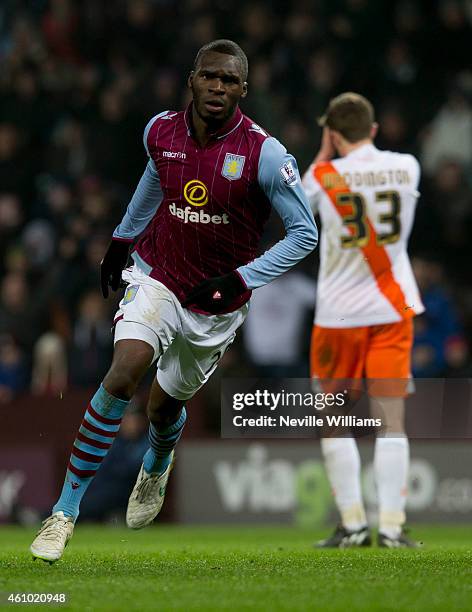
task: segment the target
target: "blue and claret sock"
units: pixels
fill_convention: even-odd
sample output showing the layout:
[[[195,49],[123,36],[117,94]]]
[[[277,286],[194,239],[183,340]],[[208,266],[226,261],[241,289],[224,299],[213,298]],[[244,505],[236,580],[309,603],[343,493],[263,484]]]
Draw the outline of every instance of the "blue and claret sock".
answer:
[[[149,437],[150,447],[144,456],[143,461],[144,469],[147,473],[162,474],[167,468],[171,461],[171,454],[181,436],[186,420],[186,410],[184,406],[177,421],[168,427],[158,430],[151,422],[149,429]]]
[[[65,516],[70,516],[76,519],[79,513],[79,506],[84,494],[94,477],[104,458],[108,453],[119,430],[123,414],[129,402],[112,396],[101,385],[91,400],[86,411],[73,446],[62,491],[59,499],[53,508],[53,512],[63,511]]]

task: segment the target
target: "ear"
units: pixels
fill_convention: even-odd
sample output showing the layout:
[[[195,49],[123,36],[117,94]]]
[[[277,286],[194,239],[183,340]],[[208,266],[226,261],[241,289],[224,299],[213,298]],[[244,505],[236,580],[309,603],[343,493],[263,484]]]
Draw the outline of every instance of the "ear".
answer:
[[[244,82],[242,86],[242,92],[241,97],[244,98],[247,96],[248,90],[248,83],[246,82]]]
[[[187,80],[187,84],[188,88],[192,88],[193,77],[194,75],[194,71],[191,71],[189,75]]]
[[[374,122],[372,125],[370,135],[370,139],[373,140],[374,140],[378,132],[379,125],[377,124],[379,123]]]

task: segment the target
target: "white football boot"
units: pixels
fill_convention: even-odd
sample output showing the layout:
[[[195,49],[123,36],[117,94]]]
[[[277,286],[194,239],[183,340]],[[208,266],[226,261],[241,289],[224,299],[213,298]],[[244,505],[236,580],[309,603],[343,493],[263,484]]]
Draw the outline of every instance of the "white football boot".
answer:
[[[170,464],[164,472],[160,475],[146,473],[142,465],[132,492],[129,498],[126,516],[126,522],[128,527],[134,529],[140,529],[150,524],[159,513],[163,505],[168,478],[174,462],[174,452],[172,451]]]
[[[38,558],[48,562],[51,564],[61,558],[65,548],[73,533],[74,525],[74,520],[70,517],[66,517],[62,511],[58,511],[43,521],[42,526],[30,547],[30,550],[34,559]]]

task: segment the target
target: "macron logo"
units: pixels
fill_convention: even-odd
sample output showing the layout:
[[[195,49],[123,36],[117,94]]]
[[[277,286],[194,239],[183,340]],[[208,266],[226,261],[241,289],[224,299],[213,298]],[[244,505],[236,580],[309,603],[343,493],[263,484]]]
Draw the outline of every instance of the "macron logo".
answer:
[[[186,159],[186,153],[180,152],[163,151],[163,157],[174,159]]]
[[[260,126],[254,123],[253,123],[249,129],[249,131],[257,132],[258,133],[265,137],[269,136],[268,135]]]

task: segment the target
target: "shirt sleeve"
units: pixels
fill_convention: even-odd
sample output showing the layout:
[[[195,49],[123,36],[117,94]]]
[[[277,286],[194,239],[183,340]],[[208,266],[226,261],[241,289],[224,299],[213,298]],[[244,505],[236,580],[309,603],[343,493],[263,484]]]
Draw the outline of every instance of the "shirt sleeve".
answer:
[[[321,196],[322,191],[321,187],[318,182],[314,176],[314,172],[315,164],[311,164],[307,171],[305,173],[302,180],[302,184],[309,202],[313,214],[317,213],[319,209],[319,203]]]
[[[150,158],[143,174],[133,195],[121,222],[116,228],[113,234],[114,239],[132,240],[141,234],[145,229],[156,213],[163,199],[163,195],[159,175],[153,160]],[[146,151],[149,157],[149,152],[147,142],[147,138],[151,127],[155,120],[163,114],[161,113],[150,120],[144,131],[143,141]]]
[[[262,255],[248,264],[237,269],[249,289],[254,289],[270,282],[294,266],[316,247],[318,239],[318,231],[306,197],[302,187],[296,161],[276,139],[271,137],[265,140],[261,149],[258,172],[258,181],[261,188],[282,220],[286,231],[286,236]]]
[[[412,188],[413,194],[417,199],[420,195],[420,192],[418,190],[421,174],[421,170],[420,165],[417,159],[412,155],[408,154],[406,157],[409,162],[410,167],[411,171],[412,181]]]

